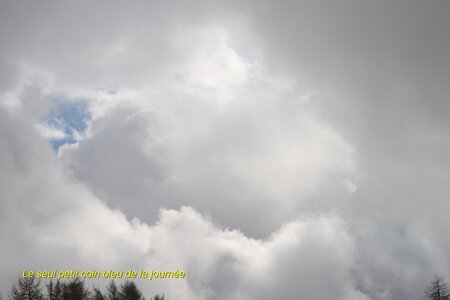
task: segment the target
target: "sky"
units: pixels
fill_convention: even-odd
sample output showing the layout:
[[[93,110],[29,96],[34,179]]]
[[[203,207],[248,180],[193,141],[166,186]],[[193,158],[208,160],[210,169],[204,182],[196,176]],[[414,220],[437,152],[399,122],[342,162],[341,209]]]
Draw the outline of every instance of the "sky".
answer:
[[[4,298],[23,270],[82,269],[138,269],[185,270],[185,280],[135,281],[147,297],[163,292],[169,299],[203,300],[328,299],[356,300],[425,299],[425,288],[436,274],[450,279],[450,200],[450,58],[450,2],[442,0],[318,1],[230,0],[148,1],[134,0],[60,1],[0,0],[0,293]],[[102,286],[106,282],[92,280],[85,284]]]

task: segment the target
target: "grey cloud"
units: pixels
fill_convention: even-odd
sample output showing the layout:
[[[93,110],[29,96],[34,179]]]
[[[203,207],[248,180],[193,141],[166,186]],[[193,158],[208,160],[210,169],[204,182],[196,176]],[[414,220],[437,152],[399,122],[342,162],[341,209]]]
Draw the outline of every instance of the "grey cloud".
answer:
[[[303,212],[322,214],[331,212],[340,216],[349,226],[344,230],[355,246],[339,258],[332,257],[323,265],[310,267],[318,272],[310,281],[314,287],[331,265],[337,271],[323,297],[332,293],[346,299],[362,297],[357,289],[374,299],[421,299],[428,279],[436,272],[447,275],[450,240],[446,239],[448,224],[448,114],[449,74],[448,3],[443,1],[424,2],[416,1],[337,2],[297,1],[193,2],[176,4],[140,2],[130,5],[123,2],[69,3],[34,2],[24,3],[3,1],[0,21],[1,65],[8,66],[0,75],[2,103],[21,103],[11,113],[24,120],[17,122],[2,112],[1,191],[1,206],[12,213],[1,217],[6,225],[19,228],[10,233],[2,225],[1,239],[10,246],[1,251],[14,257],[15,250],[31,244],[27,262],[34,265],[33,246],[39,241],[23,239],[17,215],[34,226],[43,221],[41,235],[47,231],[45,224],[76,203],[76,196],[66,203],[53,202],[62,195],[80,193],[78,183],[93,207],[101,199],[110,206],[123,211],[129,219],[136,216],[149,223],[165,219],[157,216],[159,207],[177,209],[188,204],[217,223],[206,227],[237,228],[249,236],[263,239],[282,225],[296,219]],[[27,131],[52,105],[50,98],[55,95],[65,98],[81,97],[89,99],[94,118],[89,125],[89,136],[78,145],[62,150],[58,161],[43,140]],[[294,289],[280,281],[265,285],[257,280],[249,282],[240,267],[237,253],[213,254],[210,266],[221,265],[204,272],[210,281],[191,283],[178,289],[190,297],[212,295],[238,298],[227,293],[226,287],[235,286],[248,298],[265,299],[258,292],[277,293],[291,299],[294,292],[309,297],[308,288]],[[310,244],[319,246],[310,250],[302,246],[279,256],[274,249],[268,250],[278,265],[270,271],[285,275],[285,283],[306,280],[303,276],[291,277],[293,266],[303,267],[308,258],[329,257],[322,250],[327,227],[319,222],[323,230],[313,231]],[[124,216],[115,211],[114,218],[121,228],[129,226]],[[17,261],[2,262],[2,269],[16,269]],[[76,225],[60,220],[68,232],[76,231]],[[61,168],[72,174],[61,183]],[[33,204],[26,199],[35,194],[43,196]],[[36,86],[37,93],[24,93],[26,86]],[[120,246],[125,242],[113,235],[111,239]],[[248,238],[238,235],[244,249]],[[161,230],[168,240],[175,233]],[[101,210],[111,217],[111,210],[102,206]],[[336,249],[348,249],[339,240]],[[114,95],[105,96],[106,89],[114,90]],[[86,261],[93,255],[85,248]],[[142,247],[132,243],[127,250]],[[186,235],[195,237],[196,228]],[[204,263],[193,259],[199,268]]]
[[[270,54],[267,59],[274,65],[318,88],[324,93],[316,99],[322,115],[336,126],[340,132],[356,149],[357,164],[361,175],[357,192],[339,208],[351,224],[359,245],[363,267],[357,276],[375,298],[388,299],[422,297],[421,286],[435,272],[446,274],[448,269],[447,242],[442,236],[448,227],[448,159],[446,155],[448,147],[448,85],[449,79],[447,54],[449,50],[447,13],[449,9],[447,2],[424,3],[419,1],[338,2],[324,2],[300,1],[276,5],[270,2],[258,6],[253,12],[254,29],[262,35]]]

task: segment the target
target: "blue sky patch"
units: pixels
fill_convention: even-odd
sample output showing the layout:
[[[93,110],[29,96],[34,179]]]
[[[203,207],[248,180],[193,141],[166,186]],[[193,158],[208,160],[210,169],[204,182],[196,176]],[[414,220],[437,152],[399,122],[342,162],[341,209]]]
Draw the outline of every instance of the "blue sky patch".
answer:
[[[72,144],[78,141],[79,137],[84,134],[87,126],[86,122],[91,118],[86,101],[79,100],[81,101],[65,102],[61,102],[57,103],[49,115],[42,120],[42,124],[50,128],[64,133],[64,137],[59,137],[57,136],[49,138],[49,140],[54,150],[57,151],[63,144]]]

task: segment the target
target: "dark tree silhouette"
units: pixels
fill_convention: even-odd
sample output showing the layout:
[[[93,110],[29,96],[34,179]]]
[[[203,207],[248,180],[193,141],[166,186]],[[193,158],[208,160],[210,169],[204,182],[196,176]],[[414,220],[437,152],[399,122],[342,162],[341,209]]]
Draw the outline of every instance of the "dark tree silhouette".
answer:
[[[50,300],[62,300],[63,296],[63,289],[60,280],[56,280],[54,283],[53,280],[49,280],[51,281],[46,285],[47,291],[47,299]]]
[[[16,285],[13,286],[9,294],[8,300],[145,300],[142,291],[138,289],[135,283],[131,281],[126,281],[118,288],[114,281],[111,281],[107,287],[104,294],[100,289],[93,287],[92,290],[85,287],[85,282],[78,278],[73,279],[69,281],[51,280],[45,285],[47,294],[43,296],[41,282],[34,278],[24,278],[20,277]],[[151,296],[149,300],[166,300],[164,295],[157,294],[153,298]],[[440,300],[450,300],[450,298],[436,298]],[[0,300],[2,299],[0,294]],[[430,298],[434,300],[435,298]]]
[[[102,293],[99,289],[94,287],[93,290],[93,295],[92,300],[106,300],[106,299]]]
[[[36,281],[34,277],[32,278],[19,278],[17,286],[13,286],[10,292],[9,299],[12,300],[43,300],[43,295],[41,291],[42,289],[40,281]]]
[[[436,275],[434,280],[432,281],[430,286],[427,287],[426,292],[426,293],[430,300],[450,300],[450,296],[447,285],[444,279]]]
[[[114,281],[111,281],[109,285],[107,286],[106,299],[109,300],[120,300],[120,294],[118,289]]]
[[[88,300],[90,295],[90,292],[86,289],[84,285],[84,281],[82,281],[78,278],[76,278],[64,284],[63,283],[63,288],[62,299],[65,300]]]
[[[142,292],[140,291],[132,281],[127,281],[121,285],[121,289],[119,295],[120,299],[123,300],[143,300]]]

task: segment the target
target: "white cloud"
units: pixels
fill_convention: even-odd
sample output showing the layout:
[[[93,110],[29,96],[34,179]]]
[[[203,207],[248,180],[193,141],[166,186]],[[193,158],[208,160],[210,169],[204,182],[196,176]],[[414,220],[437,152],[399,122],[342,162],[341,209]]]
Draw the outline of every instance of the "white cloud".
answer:
[[[139,1],[132,4],[122,1],[72,2],[32,1],[25,3],[6,0],[0,3],[0,205],[0,226],[2,289],[7,289],[22,267],[45,268],[56,263],[68,268],[151,266],[185,267],[191,275],[188,280],[145,286],[148,290],[169,291],[171,298],[192,299],[250,299],[310,297],[352,299],[385,299],[421,299],[426,282],[436,272],[448,275],[450,242],[447,237],[449,201],[448,118],[449,45],[447,37],[448,3],[432,4],[418,1],[326,2],[296,1],[186,2]],[[79,100],[86,101],[92,118],[77,145],[64,145],[56,156],[45,139],[60,138],[64,134],[57,128],[37,124],[60,102]]]
[[[23,268],[34,269],[100,269],[107,268],[125,270],[130,268],[141,269],[183,269],[187,274],[186,280],[162,281],[146,283],[143,279],[139,286],[149,295],[156,290],[163,290],[170,298],[197,299],[229,299],[268,299],[278,295],[288,299],[300,294],[305,299],[311,299],[318,293],[340,299],[365,299],[355,288],[351,279],[351,269],[354,257],[354,246],[343,221],[334,215],[328,215],[302,217],[287,223],[269,237],[262,239],[251,239],[238,230],[222,229],[191,208],[185,207],[178,210],[161,209],[156,224],[147,224],[135,219],[129,220],[121,213],[109,208],[97,198],[82,184],[73,181],[69,175],[61,170],[52,152],[38,137],[28,122],[12,117],[3,112],[2,121],[4,130],[0,131],[3,141],[0,145],[3,168],[1,174],[2,178],[1,227],[13,226],[14,230],[13,236],[2,229],[2,244],[7,245],[0,266],[9,273],[1,273],[3,283],[11,284]],[[29,147],[20,152],[10,151],[25,141],[38,147]],[[319,280],[326,280],[331,289],[317,291]],[[286,286],[287,279],[301,283],[294,286]],[[17,128],[14,133],[8,130],[8,125]],[[8,160],[8,155],[15,157]]]
[[[37,124],[36,127],[37,131],[45,138],[49,140],[61,139],[66,137],[66,134],[62,130],[55,128],[51,126],[47,126],[43,124]]]

